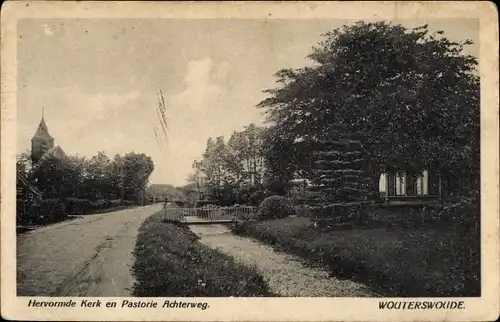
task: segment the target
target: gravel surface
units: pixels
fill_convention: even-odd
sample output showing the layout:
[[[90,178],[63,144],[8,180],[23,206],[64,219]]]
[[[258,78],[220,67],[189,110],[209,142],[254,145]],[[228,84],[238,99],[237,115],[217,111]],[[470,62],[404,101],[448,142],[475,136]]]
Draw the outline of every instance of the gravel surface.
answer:
[[[236,260],[247,265],[256,267],[268,283],[273,293],[283,296],[292,297],[364,297],[377,296],[369,288],[362,284],[349,280],[340,280],[330,276],[326,270],[305,265],[303,260],[295,256],[276,251],[270,246],[253,239],[232,235],[228,227],[221,225],[190,225],[190,229],[200,237],[200,242],[210,247],[232,256]]]
[[[88,215],[82,218],[45,227],[19,236],[17,240],[17,296],[131,296],[134,280],[130,272],[134,259],[132,252],[135,246],[136,237],[141,223],[148,217],[161,209],[161,205],[147,206],[94,215]]]

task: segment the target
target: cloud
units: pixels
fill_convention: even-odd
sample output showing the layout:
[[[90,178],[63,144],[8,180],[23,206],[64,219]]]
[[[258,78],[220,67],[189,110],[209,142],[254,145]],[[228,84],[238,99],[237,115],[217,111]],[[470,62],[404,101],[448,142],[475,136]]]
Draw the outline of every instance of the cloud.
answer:
[[[187,67],[187,71],[184,80],[187,89],[200,86],[206,85],[209,81],[211,71],[214,66],[213,62],[210,58],[206,58],[202,60],[197,60],[189,61]]]
[[[210,58],[189,61],[180,77],[182,90],[176,93],[164,92],[166,104],[168,127],[168,139],[162,138],[165,148],[164,152],[159,148],[154,133],[154,128],[159,126],[156,109],[157,99],[154,89],[147,90],[131,88],[103,87],[96,92],[84,90],[77,86],[57,87],[26,87],[21,90],[18,113],[18,117],[23,121],[18,130],[18,148],[20,152],[26,149],[40,119],[40,112],[34,111],[45,107],[45,116],[50,132],[57,142],[69,155],[78,153],[83,156],[92,156],[98,151],[104,151],[110,156],[126,153],[132,151],[145,153],[153,158],[155,169],[151,177],[151,182],[182,184],[192,170],[191,166],[194,160],[201,157],[209,137],[225,136],[226,141],[234,130],[239,130],[254,119],[258,113],[248,101],[255,99],[255,90],[249,88],[249,84],[234,80],[233,76],[242,73],[229,61],[217,62]]]
[[[199,138],[203,135],[211,135],[223,112],[223,108],[225,101],[223,96],[224,92],[224,88],[213,80],[215,74],[219,80],[224,79],[227,73],[222,70],[220,65],[215,64],[209,57],[201,60],[191,61],[188,63],[186,73],[184,79],[184,88],[180,93],[172,95],[168,100],[167,109],[170,115],[175,118],[176,133],[182,133],[184,137],[193,138]]]
[[[169,132],[169,138],[165,156],[165,163],[172,166],[156,169],[154,176],[168,178],[176,183],[183,182],[191,170],[192,161],[202,154],[208,138],[228,133],[228,128],[223,121],[228,115],[227,108],[231,101],[225,93],[224,85],[227,81],[229,67],[228,63],[216,63],[209,57],[198,60],[192,60],[188,62],[183,79],[183,90],[175,94],[165,97]]]

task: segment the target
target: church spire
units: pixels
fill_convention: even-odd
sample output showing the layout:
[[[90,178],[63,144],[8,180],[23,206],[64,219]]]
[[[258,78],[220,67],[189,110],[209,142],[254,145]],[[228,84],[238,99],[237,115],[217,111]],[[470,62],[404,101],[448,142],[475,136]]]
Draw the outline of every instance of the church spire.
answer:
[[[42,108],[42,117],[39,124],[36,132],[32,139],[32,149],[31,154],[33,162],[37,162],[46,152],[54,147],[54,138],[50,134],[46,123],[44,119],[44,108]]]
[[[48,128],[44,119],[43,115],[36,132],[33,138],[34,139],[38,138],[43,139],[53,139],[48,130]]]

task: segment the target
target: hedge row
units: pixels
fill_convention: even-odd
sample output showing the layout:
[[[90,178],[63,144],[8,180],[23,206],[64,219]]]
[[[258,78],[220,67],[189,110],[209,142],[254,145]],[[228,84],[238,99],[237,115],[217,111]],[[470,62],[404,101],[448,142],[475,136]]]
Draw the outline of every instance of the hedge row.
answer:
[[[101,200],[93,201],[86,199],[68,198],[64,200],[56,199],[42,199],[31,205],[25,203],[21,200],[17,200],[17,224],[22,225],[32,225],[53,223],[65,220],[70,215],[82,215],[96,213],[103,211],[108,211],[112,209],[120,208],[122,205],[121,200]],[[134,205],[132,201],[125,200],[122,206],[129,206]]]
[[[94,213],[101,211],[119,207],[122,205],[122,201],[120,199],[114,200],[108,200],[100,199],[102,200],[92,201],[87,199],[67,198],[64,202],[65,207],[67,215],[82,215]],[[124,200],[123,203],[124,206],[130,206],[134,204],[133,202],[128,200]]]
[[[418,227],[438,225],[449,225],[469,227],[478,224],[478,218],[475,214],[479,213],[478,204],[468,201],[445,205],[411,205],[389,206],[365,203],[349,204],[337,204],[317,206],[311,206],[303,205],[295,207],[297,216],[311,219],[317,222],[321,222],[328,221],[329,224],[353,224],[357,225],[362,224],[399,224]]]
[[[43,199],[32,205],[28,205],[25,209],[25,205],[22,201],[18,201],[17,206],[17,222],[21,225],[44,224],[62,221],[67,218],[64,205],[59,199]]]

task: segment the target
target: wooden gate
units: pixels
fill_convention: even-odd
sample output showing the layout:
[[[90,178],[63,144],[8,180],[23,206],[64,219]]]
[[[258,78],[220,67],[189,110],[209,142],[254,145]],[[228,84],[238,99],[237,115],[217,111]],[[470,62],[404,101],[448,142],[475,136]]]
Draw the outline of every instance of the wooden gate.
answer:
[[[215,224],[230,223],[238,219],[243,219],[243,217],[250,216],[256,212],[256,207],[243,206],[241,207],[225,207],[203,208],[171,208],[167,207],[163,209],[164,214],[164,218],[166,221],[175,222],[186,224]]]

